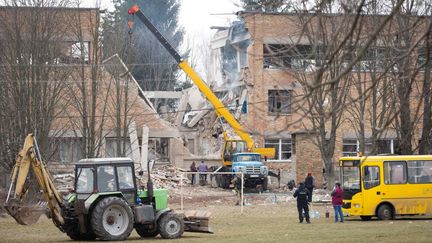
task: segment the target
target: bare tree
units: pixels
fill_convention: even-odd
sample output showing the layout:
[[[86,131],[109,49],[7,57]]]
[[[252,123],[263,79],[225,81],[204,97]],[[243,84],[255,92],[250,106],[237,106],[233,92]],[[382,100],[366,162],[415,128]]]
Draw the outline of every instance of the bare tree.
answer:
[[[326,180],[333,178],[333,159],[335,148],[337,131],[346,113],[347,104],[358,102],[357,118],[360,125],[360,132],[364,134],[365,129],[361,123],[365,117],[366,98],[371,90],[363,85],[359,80],[355,80],[351,72],[367,52],[370,47],[376,40],[379,34],[398,11],[403,1],[401,0],[396,3],[387,16],[383,16],[375,26],[362,26],[367,24],[362,16],[362,12],[367,2],[362,1],[349,5],[342,1],[338,4],[323,1],[314,7],[315,13],[307,14],[299,10],[299,27],[302,31],[302,36],[305,36],[312,45],[311,58],[305,58],[303,53],[299,53],[300,58],[307,59],[315,59],[313,71],[303,67],[297,73],[297,79],[303,87],[303,100],[306,104],[304,112],[306,118],[305,127],[318,135],[316,142],[321,154],[326,172]],[[357,96],[347,101],[348,95],[352,95],[353,90],[357,90]],[[362,27],[366,28],[363,32]],[[360,42],[361,38],[365,41]],[[337,15],[335,13],[335,6]]]
[[[63,92],[65,85],[62,81],[69,75],[69,71],[58,64],[63,52],[62,45],[64,38],[63,25],[59,24],[58,20],[63,13],[57,7],[67,6],[67,1],[19,1],[12,0],[3,2],[4,7],[0,7],[0,77],[1,81],[0,90],[1,99],[0,106],[0,132],[2,136],[0,143],[0,152],[3,159],[1,164],[2,168],[8,170],[13,163],[15,156],[28,132],[36,132],[40,147],[43,152],[48,151],[49,145],[48,137],[55,118],[61,114],[61,109],[57,109],[62,106]]]

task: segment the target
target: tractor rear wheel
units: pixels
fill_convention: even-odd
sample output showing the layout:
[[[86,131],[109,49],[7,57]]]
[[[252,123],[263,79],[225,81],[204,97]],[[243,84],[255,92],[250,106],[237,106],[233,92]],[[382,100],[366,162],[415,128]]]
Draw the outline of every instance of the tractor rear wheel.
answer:
[[[158,226],[161,237],[165,239],[173,239],[178,238],[183,234],[184,230],[184,224],[183,220],[179,216],[172,212],[168,212],[161,216],[161,217],[158,221]]]
[[[133,230],[134,220],[132,211],[127,202],[120,198],[116,197],[107,197],[98,202],[95,207],[92,213],[91,219],[91,223],[93,230],[97,237],[103,240],[125,240],[130,235],[132,230]]]
[[[157,226],[152,227],[154,228],[150,228],[148,227],[150,226],[146,225],[138,224],[140,225],[136,225],[135,228],[136,232],[143,238],[152,238],[156,237],[159,233],[159,230]]]

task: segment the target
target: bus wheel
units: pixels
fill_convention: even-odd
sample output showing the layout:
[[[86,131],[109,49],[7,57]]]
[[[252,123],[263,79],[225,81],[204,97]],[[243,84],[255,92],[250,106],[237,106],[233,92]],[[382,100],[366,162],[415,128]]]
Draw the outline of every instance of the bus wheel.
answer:
[[[392,210],[390,206],[386,204],[383,204],[378,208],[377,215],[380,220],[388,220],[392,218],[393,214]]]
[[[364,221],[368,221],[373,217],[371,216],[360,216],[360,218]]]

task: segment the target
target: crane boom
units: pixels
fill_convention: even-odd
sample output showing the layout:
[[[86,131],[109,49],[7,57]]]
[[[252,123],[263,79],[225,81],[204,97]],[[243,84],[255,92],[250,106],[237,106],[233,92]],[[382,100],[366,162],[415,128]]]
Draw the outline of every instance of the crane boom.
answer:
[[[252,137],[251,137],[237,120],[217,97],[206,83],[201,78],[180,55],[168,41],[142,12],[137,4],[135,5],[128,10],[128,14],[137,16],[167,50],[176,61],[178,65],[195,84],[201,92],[214,107],[217,115],[224,118],[238,136],[245,141],[249,150],[254,152],[258,152],[264,157],[273,158],[275,153],[274,148],[255,148],[255,143]]]

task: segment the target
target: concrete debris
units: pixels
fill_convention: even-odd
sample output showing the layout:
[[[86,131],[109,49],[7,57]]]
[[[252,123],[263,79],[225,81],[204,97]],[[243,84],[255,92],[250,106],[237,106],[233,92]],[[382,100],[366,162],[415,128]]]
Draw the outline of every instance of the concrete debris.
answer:
[[[168,189],[171,193],[171,191],[180,190],[180,184],[182,172],[186,170],[179,168],[175,167],[171,165],[165,165],[160,167],[154,167],[151,173],[151,176],[154,188],[163,188]],[[145,188],[147,184],[147,175],[145,174],[142,178],[138,180],[139,186]],[[183,184],[190,183],[189,179],[185,176]]]
[[[53,175],[53,179],[54,183],[56,186],[57,190],[61,193],[65,193],[74,188],[74,174],[72,173],[62,173],[64,174],[59,174]]]

